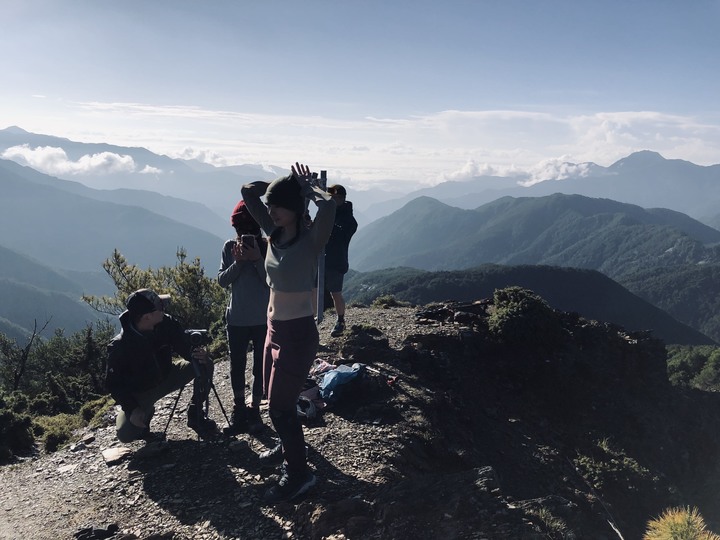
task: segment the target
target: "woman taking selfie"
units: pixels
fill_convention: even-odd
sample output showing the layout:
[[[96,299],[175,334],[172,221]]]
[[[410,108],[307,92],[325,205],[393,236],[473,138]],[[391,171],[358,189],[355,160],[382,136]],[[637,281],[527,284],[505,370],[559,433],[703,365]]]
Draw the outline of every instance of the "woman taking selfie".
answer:
[[[273,183],[255,182],[242,186],[242,196],[248,209],[270,240],[264,263],[270,292],[267,314],[267,334],[264,351],[264,382],[269,408],[270,419],[280,439],[280,449],[285,465],[280,482],[265,493],[264,501],[270,504],[290,500],[304,493],[315,484],[316,478],[308,468],[302,426],[297,415],[297,402],[318,349],[319,337],[314,317],[313,299],[318,259],[332,231],[336,206],[331,195],[311,185],[312,174],[307,166],[296,163],[290,175],[276,179]],[[312,227],[304,226],[306,200],[314,202],[318,208]],[[266,205],[260,199],[265,194]]]

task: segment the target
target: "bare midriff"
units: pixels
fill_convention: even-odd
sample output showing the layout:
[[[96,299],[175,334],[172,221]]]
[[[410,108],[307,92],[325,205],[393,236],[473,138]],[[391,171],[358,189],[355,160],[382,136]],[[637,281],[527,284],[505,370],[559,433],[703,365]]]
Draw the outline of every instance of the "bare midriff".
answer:
[[[271,288],[267,314],[269,319],[285,321],[310,316],[314,316],[314,311],[312,299],[313,291],[288,292],[278,291]]]

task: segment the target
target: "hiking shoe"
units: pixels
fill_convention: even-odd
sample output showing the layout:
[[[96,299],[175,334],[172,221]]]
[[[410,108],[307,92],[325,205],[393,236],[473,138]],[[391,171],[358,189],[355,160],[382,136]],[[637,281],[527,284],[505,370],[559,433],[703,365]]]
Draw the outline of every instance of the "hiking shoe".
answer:
[[[211,439],[215,437],[218,432],[216,423],[211,419],[207,418],[203,413],[201,407],[199,410],[196,405],[192,404],[188,408],[188,418],[187,425],[196,432],[201,439]]]
[[[332,331],[330,335],[333,337],[337,337],[341,335],[344,331],[345,329],[345,322],[343,321],[338,320]]]
[[[266,468],[273,468],[278,466],[283,463],[283,454],[282,445],[279,441],[275,447],[264,451],[260,453],[258,457],[261,467]]]
[[[302,473],[289,474],[286,470],[283,474],[277,485],[273,486],[266,491],[263,498],[264,504],[275,504],[292,500],[307,492],[310,488],[316,484],[316,477],[309,469]]]
[[[263,431],[265,427],[260,414],[259,407],[247,407],[247,432],[250,434],[257,434]]]
[[[223,433],[230,436],[249,432],[248,415],[245,405],[235,405],[230,420],[230,425],[223,430]]]

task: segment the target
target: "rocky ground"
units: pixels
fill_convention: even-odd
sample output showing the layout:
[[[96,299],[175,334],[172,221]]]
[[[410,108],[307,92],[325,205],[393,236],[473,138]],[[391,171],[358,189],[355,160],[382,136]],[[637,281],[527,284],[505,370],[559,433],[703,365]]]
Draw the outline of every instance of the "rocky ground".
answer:
[[[681,438],[666,415],[683,407],[659,401],[653,392],[633,387],[632,377],[641,377],[646,385],[657,371],[656,343],[572,318],[574,352],[591,364],[558,361],[566,379],[546,379],[541,367],[526,361],[530,353],[518,348],[510,358],[487,341],[485,318],[488,302],[413,308],[349,307],[347,332],[339,338],[331,338],[332,314],[320,325],[321,345],[318,357],[333,364],[360,362],[368,367],[367,376],[355,382],[338,401],[305,427],[310,462],[319,480],[314,489],[298,502],[268,507],[261,505],[262,494],[278,473],[261,469],[256,456],[274,443],[270,428],[256,437],[242,435],[211,442],[199,441],[185,425],[188,390],[180,401],[181,410],[170,421],[166,443],[121,445],[115,438],[113,418],[108,417],[106,427],[80,433],[75,445],[0,468],[0,539],[102,538],[175,539],[442,539],[640,538],[644,522],[672,502],[684,501],[670,475],[683,476],[716,459],[717,447],[710,433],[682,431],[690,446],[703,445],[702,457],[666,447],[662,458],[642,459],[638,457],[662,440]],[[228,362],[222,359],[216,366],[215,386],[226,409],[232,407]],[[151,429],[163,431],[175,399],[171,395],[160,404]],[[612,367],[594,367],[594,359],[621,357],[624,382],[615,381]],[[577,386],[578,377],[609,388],[605,394]],[[224,418],[213,396],[209,415],[224,426]],[[109,450],[126,454],[109,463]],[[508,372],[508,357],[515,363]]]

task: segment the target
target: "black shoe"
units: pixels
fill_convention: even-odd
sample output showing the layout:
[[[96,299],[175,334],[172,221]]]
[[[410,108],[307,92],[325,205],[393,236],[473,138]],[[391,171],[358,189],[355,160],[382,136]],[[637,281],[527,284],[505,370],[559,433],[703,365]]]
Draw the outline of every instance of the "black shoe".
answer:
[[[286,470],[283,474],[278,484],[268,489],[264,495],[263,500],[264,504],[273,504],[290,501],[307,492],[310,488],[316,484],[316,477],[309,469],[302,473],[289,474]]]
[[[187,425],[196,432],[201,439],[213,439],[218,433],[217,426],[215,422],[204,415],[201,407],[191,404],[188,408],[188,418]]]
[[[222,431],[223,433],[230,436],[249,432],[248,417],[247,410],[244,404],[242,405],[235,405],[230,420],[230,425]]]
[[[283,454],[282,445],[279,441],[274,448],[261,452],[258,457],[260,464],[262,468],[273,468],[278,466],[283,463]]]
[[[337,337],[341,335],[344,331],[345,329],[345,324],[344,320],[338,320],[332,331],[330,335],[333,337]]]
[[[263,431],[265,427],[260,414],[259,407],[247,407],[247,432],[250,434],[257,434]]]

